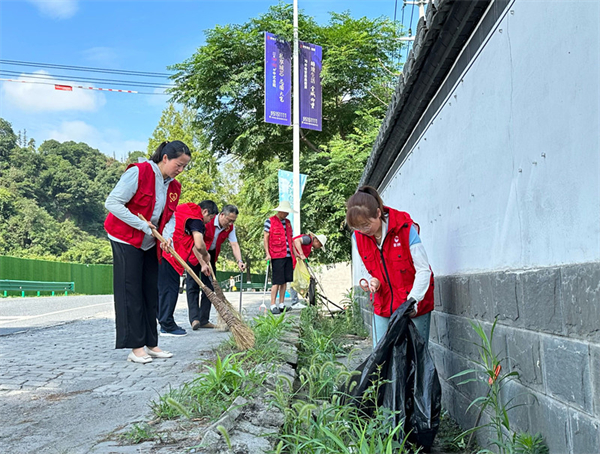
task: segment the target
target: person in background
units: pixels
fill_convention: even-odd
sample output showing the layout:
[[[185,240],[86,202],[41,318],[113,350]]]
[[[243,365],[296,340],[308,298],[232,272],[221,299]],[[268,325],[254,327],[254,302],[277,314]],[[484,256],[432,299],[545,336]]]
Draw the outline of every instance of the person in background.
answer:
[[[311,253],[313,249],[323,249],[327,239],[326,235],[320,234],[317,235],[309,232],[308,234],[302,234],[293,238],[293,264],[294,270],[298,259],[299,260],[306,260]],[[299,304],[298,294],[290,285],[290,290],[289,290],[291,298],[292,306]]]
[[[238,267],[241,271],[245,271],[245,265],[241,257],[241,251],[237,239],[234,224],[239,213],[238,209],[233,205],[225,205],[219,215],[214,217],[214,221],[206,223],[205,239],[204,237],[210,259],[210,265],[216,276],[216,265],[221,249],[222,244],[226,239],[230,242],[234,257],[236,259]],[[188,307],[190,311],[190,321],[193,331],[202,328],[214,328],[217,326],[209,321],[209,316],[211,307],[211,303],[206,295],[202,293],[199,313],[195,311],[198,306],[199,291],[200,293],[199,285],[189,277],[186,283],[188,299]],[[214,289],[209,273],[201,276],[202,282],[213,291]]]
[[[286,219],[289,213],[294,213],[293,209],[288,201],[283,201],[274,209],[277,213],[265,221],[264,226],[264,236],[263,243],[266,254],[266,260],[270,261],[272,274],[271,303],[270,309],[273,314],[279,314],[285,310],[284,301],[287,283],[293,281],[292,244],[292,227],[290,221]],[[276,305],[277,292],[279,292],[279,306]]]
[[[376,189],[369,186],[362,186],[347,202],[346,222],[354,231],[358,252],[365,267],[370,276],[368,284],[363,290],[374,293],[373,342],[374,347],[386,332],[391,315],[399,306],[408,301],[414,302],[414,306],[410,316],[422,337],[428,344],[431,313],[434,306],[434,279],[425,250],[419,236],[419,229],[408,214],[385,206]]]
[[[202,275],[210,275],[209,264],[210,260],[204,240],[205,224],[209,224],[218,212],[218,206],[212,200],[204,200],[199,204],[191,203],[179,204],[170,222],[166,225],[164,235],[165,239],[172,239],[173,247],[179,256],[188,263],[199,264]],[[165,336],[174,336],[178,337],[187,335],[186,330],[176,324],[174,317],[174,312],[178,298],[180,277],[184,271],[184,267],[170,254],[166,252],[162,254],[164,259],[159,266],[159,277],[158,286],[159,290],[158,319],[161,326],[160,335]]]
[[[152,358],[171,358],[172,354],[159,348],[156,322],[158,299],[158,265],[161,251],[150,229],[156,226],[161,233],[176,209],[181,191],[181,184],[174,178],[183,171],[191,158],[191,153],[186,144],[180,141],[165,142],[160,144],[149,160],[141,159],[139,163],[129,166],[107,198],[105,206],[109,213],[104,224],[110,240],[113,254],[113,277],[116,335],[116,349],[129,348],[128,361],[145,364],[152,362]],[[148,221],[139,220],[138,214],[142,214]]]

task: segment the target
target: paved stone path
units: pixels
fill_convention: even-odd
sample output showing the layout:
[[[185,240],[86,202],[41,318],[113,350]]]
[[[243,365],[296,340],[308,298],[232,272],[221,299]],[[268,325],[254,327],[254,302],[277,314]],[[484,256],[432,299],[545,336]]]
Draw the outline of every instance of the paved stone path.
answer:
[[[214,330],[194,330],[188,329],[185,295],[181,295],[176,312],[176,321],[187,329],[189,334],[183,338],[159,337],[161,347],[174,353],[174,358],[164,360],[156,359],[151,363],[144,365],[126,362],[128,350],[114,350],[114,316],[112,312],[106,312],[89,319],[0,337],[0,451],[13,454],[52,453],[60,454],[107,453],[105,439],[112,432],[137,421],[146,421],[151,417],[150,402],[171,387],[176,387],[192,378],[203,358],[211,358],[213,349],[231,334]],[[249,317],[256,316],[263,294],[244,292],[244,307]],[[237,306],[238,294],[228,294],[229,300]],[[213,321],[217,317],[213,310]]]

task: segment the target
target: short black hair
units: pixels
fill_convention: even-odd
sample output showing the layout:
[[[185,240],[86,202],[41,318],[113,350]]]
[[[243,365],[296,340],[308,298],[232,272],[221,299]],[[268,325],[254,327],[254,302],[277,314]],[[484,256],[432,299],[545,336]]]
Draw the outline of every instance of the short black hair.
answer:
[[[237,207],[234,205],[228,204],[223,207],[221,213],[226,214],[224,215],[233,214],[239,215],[239,211]]]
[[[214,201],[210,200],[203,200],[199,205],[202,210],[206,209],[207,210],[209,215],[215,215],[219,213],[218,207],[216,203]]]

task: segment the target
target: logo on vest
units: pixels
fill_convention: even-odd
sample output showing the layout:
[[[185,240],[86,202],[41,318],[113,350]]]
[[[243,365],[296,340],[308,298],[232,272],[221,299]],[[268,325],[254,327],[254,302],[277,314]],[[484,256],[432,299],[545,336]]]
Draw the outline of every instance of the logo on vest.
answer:
[[[178,194],[176,193],[169,193],[169,198],[171,202],[175,202],[178,198]]]
[[[400,240],[398,236],[395,236],[394,239],[393,247],[400,247],[401,245]]]

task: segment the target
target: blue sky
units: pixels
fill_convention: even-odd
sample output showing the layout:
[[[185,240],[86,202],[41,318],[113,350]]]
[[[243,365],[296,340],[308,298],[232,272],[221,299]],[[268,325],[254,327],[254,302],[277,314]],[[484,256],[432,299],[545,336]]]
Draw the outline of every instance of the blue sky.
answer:
[[[204,30],[230,23],[242,23],[267,11],[277,0],[204,0],[186,1],[146,0],[124,1],[38,0],[3,0],[0,4],[0,59],[8,60],[150,72],[166,72],[166,66],[188,59],[204,41]],[[157,125],[162,111],[166,105],[169,96],[113,93],[76,89],[71,92],[55,90],[53,85],[8,82],[0,81],[0,116],[12,123],[15,132],[26,129],[28,138],[34,138],[38,145],[47,139],[83,141],[109,155],[121,158],[132,150],[146,150],[148,139]],[[299,0],[300,8],[321,23],[327,22],[330,11],[349,11],[356,17],[394,16],[395,0]],[[0,70],[20,72],[13,76],[4,74],[0,77],[17,79],[22,72],[46,74],[48,81],[109,88],[127,88],[109,82],[79,83],[55,76],[64,75],[109,79],[132,80],[130,76],[86,73],[56,69],[0,64]],[[405,16],[407,24],[412,7],[406,5]],[[400,20],[402,0],[398,0],[397,16]],[[129,88],[150,93],[156,89]],[[418,11],[415,6],[414,23],[418,20]],[[163,83],[162,79],[143,79]]]

